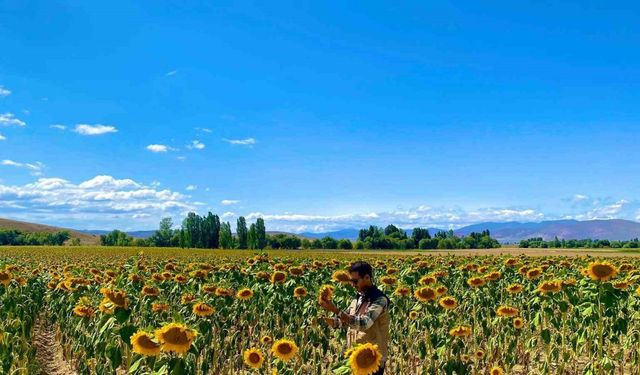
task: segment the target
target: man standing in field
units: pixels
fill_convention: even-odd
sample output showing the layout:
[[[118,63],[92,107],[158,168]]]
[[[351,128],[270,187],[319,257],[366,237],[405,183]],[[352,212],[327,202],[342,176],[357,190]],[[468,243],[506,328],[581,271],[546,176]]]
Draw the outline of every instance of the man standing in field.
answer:
[[[351,283],[356,289],[358,294],[353,300],[347,310],[341,312],[331,301],[319,300],[320,305],[329,312],[336,314],[336,318],[323,318],[331,327],[338,328],[345,325],[348,327],[347,336],[349,346],[356,344],[369,343],[376,344],[382,356],[382,361],[378,370],[373,375],[383,375],[388,353],[389,329],[389,315],[388,310],[390,302],[388,297],[373,284],[373,269],[369,263],[359,261],[352,264],[349,269]]]

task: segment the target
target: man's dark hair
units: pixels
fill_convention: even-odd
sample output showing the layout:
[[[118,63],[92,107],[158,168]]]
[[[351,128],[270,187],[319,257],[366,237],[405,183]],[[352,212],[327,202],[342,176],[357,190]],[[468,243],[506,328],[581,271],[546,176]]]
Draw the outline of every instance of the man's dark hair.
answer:
[[[349,272],[356,272],[358,273],[360,277],[364,277],[365,275],[369,275],[373,280],[373,270],[371,265],[366,262],[362,261],[357,261],[352,264],[349,269]]]

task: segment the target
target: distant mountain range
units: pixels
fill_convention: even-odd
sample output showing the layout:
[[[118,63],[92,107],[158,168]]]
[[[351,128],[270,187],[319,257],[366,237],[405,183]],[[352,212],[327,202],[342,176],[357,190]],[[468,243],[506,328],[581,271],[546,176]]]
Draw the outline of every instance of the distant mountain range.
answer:
[[[474,224],[453,230],[456,235],[467,235],[472,232],[480,232],[488,229],[493,237],[502,243],[511,243],[534,237],[541,237],[546,240],[552,240],[556,236],[560,239],[590,239],[627,240],[640,237],[640,223],[632,221],[619,219],[611,219],[609,220],[591,220],[587,221],[567,220],[561,220],[537,222],[489,222]],[[318,233],[305,232],[300,235],[311,238],[320,238],[328,236],[353,240],[358,238],[359,229],[345,229],[337,231]],[[442,229],[429,228],[429,232],[433,234]],[[407,234],[411,235],[411,230],[407,230]]]
[[[587,221],[567,220],[561,220],[537,222],[488,222],[470,225],[453,230],[455,234],[459,236],[488,229],[493,237],[502,243],[512,243],[534,237],[541,237],[546,240],[551,240],[556,236],[561,239],[587,239],[629,240],[635,238],[640,238],[640,223],[633,221],[618,219],[592,220]],[[80,238],[83,244],[99,243],[99,235],[108,233],[108,230],[77,230],[12,220],[0,218],[0,229],[15,229],[27,232],[52,232],[62,230],[70,231],[72,237]],[[357,240],[359,229],[344,229],[336,231],[316,233],[306,232],[294,234],[298,237],[312,239],[328,236],[338,239],[343,239]],[[149,238],[156,230],[129,231],[126,233],[135,238]],[[434,228],[428,228],[432,235],[442,229]],[[287,232],[267,231],[268,234],[286,233]],[[407,230],[407,234],[411,235],[411,230]]]

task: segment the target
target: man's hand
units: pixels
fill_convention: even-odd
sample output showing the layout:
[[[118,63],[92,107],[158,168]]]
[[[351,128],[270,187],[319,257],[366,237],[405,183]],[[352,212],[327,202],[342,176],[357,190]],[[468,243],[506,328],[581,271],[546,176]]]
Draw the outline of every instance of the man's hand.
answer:
[[[335,314],[339,313],[340,310],[330,301],[320,300],[319,303],[321,307],[327,311],[328,311]]]

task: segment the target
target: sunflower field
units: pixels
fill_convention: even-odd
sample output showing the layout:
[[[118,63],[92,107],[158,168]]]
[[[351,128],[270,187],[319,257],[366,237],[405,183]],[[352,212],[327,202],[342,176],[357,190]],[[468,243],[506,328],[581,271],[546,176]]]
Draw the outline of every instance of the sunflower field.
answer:
[[[355,295],[346,270],[351,262],[362,259],[373,264],[376,284],[390,296],[391,340],[385,374],[640,374],[640,258],[625,256],[612,258],[491,255],[462,256],[458,255],[402,254],[294,251],[272,251],[266,252],[209,250],[106,248],[17,247],[0,249],[0,374],[39,374],[34,342],[37,321],[54,327],[62,355],[78,374],[347,374],[370,375],[380,365],[380,354],[374,344],[346,347],[346,331],[327,327],[322,318],[329,315],[318,305],[319,298],[333,301],[339,307],[345,309]]]

